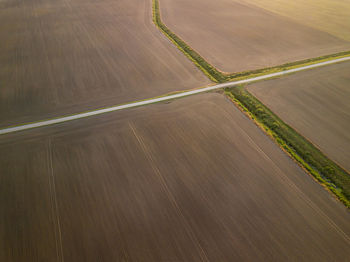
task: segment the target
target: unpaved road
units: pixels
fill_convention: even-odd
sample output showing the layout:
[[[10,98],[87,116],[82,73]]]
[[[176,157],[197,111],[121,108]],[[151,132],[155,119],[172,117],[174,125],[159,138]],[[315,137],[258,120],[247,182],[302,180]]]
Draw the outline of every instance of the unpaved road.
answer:
[[[14,126],[15,127],[4,128],[0,129],[0,135],[35,128],[51,125],[84,118],[87,117],[103,114],[111,112],[129,108],[147,105],[155,103],[169,100],[210,91],[222,88],[229,87],[237,85],[249,83],[257,81],[271,78],[302,71],[332,64],[346,61],[350,60],[350,57],[346,57],[328,61],[314,64],[284,71],[276,73],[251,78],[244,80],[230,82],[207,87],[190,91],[183,92],[178,94],[157,98],[150,99],[143,101],[130,103],[118,106],[108,107],[110,108],[99,109],[83,113],[79,113],[69,116],[60,117],[50,120],[42,121],[34,123]]]

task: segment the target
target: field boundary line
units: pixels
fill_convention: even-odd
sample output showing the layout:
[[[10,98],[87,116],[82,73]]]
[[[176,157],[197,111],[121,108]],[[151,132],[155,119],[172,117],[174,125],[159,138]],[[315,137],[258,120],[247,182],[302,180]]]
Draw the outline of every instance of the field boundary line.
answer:
[[[152,15],[153,21],[156,26],[178,49],[188,58],[211,80],[215,82],[222,83],[229,81],[245,79],[249,77],[258,76],[293,69],[298,67],[310,65],[339,58],[346,57],[350,57],[350,51],[345,51],[302,60],[290,62],[280,65],[264,68],[233,73],[225,73],[221,71],[214,66],[207,62],[203,56],[202,56],[189,45],[186,42],[173,32],[162,22],[161,17],[159,5],[159,0],[152,0]]]
[[[211,91],[235,86],[265,80],[290,74],[319,67],[337,63],[346,61],[350,61],[350,57],[344,57],[336,59],[319,63],[296,68],[273,73],[241,80],[223,83],[215,85],[188,91],[179,92],[175,92],[175,94],[166,95],[154,98],[147,99],[104,108],[97,109],[85,112],[76,113],[76,114],[67,115],[46,120],[42,120],[30,123],[16,125],[0,129],[0,135],[2,135],[30,129],[52,125],[80,119],[84,118],[108,113],[125,109],[148,105],[165,101],[172,100],[188,96],[207,92]]]
[[[224,75],[204,59],[199,53],[194,50],[179,37],[175,34],[162,22],[160,17],[159,2],[158,0],[152,0],[152,19],[157,28],[180,50],[183,54],[195,64],[195,66],[199,68],[211,81],[216,82],[225,82]]]

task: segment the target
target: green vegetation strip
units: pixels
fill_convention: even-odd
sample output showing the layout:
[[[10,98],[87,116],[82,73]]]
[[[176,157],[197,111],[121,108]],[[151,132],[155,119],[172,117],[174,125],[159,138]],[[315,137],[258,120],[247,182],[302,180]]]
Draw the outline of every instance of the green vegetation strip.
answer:
[[[210,79],[215,82],[221,83],[234,80],[238,80],[268,74],[274,73],[299,67],[304,66],[339,58],[343,57],[350,56],[350,51],[342,52],[334,54],[327,55],[315,58],[307,59],[293,62],[273,67],[266,68],[235,73],[226,74],[221,72],[214,67],[210,64],[198,53],[194,50],[183,40],[174,33],[162,22],[160,13],[159,4],[159,0],[153,0],[153,21],[155,24],[178,48],[181,51]]]
[[[197,67],[214,82],[223,82],[227,80],[224,75],[211,65],[195,51],[190,47],[180,38],[172,32],[162,23],[160,15],[159,4],[159,0],[153,0],[153,20],[155,24],[174,44],[191,60],[192,60]]]
[[[242,85],[238,87],[228,88],[225,89],[225,94],[233,100],[237,104],[261,127],[293,158],[300,164],[323,185],[324,185],[332,192],[350,209],[350,175],[343,169],[327,157],[311,143],[284,122],[257,99],[246,90]]]
[[[254,77],[267,74],[284,71],[296,68],[323,62],[350,56],[350,51],[344,51],[346,52],[342,52],[334,54],[327,55],[315,58],[308,59],[292,62],[277,66],[260,69],[248,71],[226,75],[226,79],[230,81],[231,80],[244,79],[248,77]]]

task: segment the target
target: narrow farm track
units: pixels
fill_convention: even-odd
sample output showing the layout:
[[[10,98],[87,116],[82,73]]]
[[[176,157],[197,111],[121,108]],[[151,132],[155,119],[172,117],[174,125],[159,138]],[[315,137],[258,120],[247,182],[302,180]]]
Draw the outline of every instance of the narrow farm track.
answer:
[[[151,98],[146,100],[128,103],[126,104],[109,107],[106,108],[93,110],[88,112],[80,113],[68,116],[64,116],[48,120],[39,121],[34,123],[25,124],[21,124],[14,126],[0,129],[0,135],[36,128],[57,124],[69,121],[77,120],[88,117],[93,116],[104,114],[125,109],[148,105],[169,100],[176,99],[192,95],[198,94],[215,90],[234,86],[238,85],[245,84],[277,77],[289,74],[324,66],[346,61],[350,61],[350,56],[323,62],[283,71],[279,72],[246,79],[237,81],[229,82],[207,87],[166,96],[155,98]]]

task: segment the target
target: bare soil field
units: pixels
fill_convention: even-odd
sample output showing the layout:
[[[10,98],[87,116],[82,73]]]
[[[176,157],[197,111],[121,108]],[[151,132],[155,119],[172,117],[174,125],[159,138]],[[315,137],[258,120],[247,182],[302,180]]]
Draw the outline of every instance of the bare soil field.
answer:
[[[155,26],[152,22],[151,4],[150,0],[94,1],[68,0],[64,1],[15,1],[5,0],[0,2],[0,126],[4,126],[31,121],[123,103],[165,94],[173,91],[190,89],[207,85],[209,81]]]
[[[346,62],[302,72],[297,74],[278,79],[258,83],[248,86],[248,90],[283,120],[312,142],[334,161],[350,172],[350,165],[349,161],[350,157],[350,105],[349,101],[350,97],[350,62]]]
[[[194,0],[190,1],[182,0],[160,0],[160,9],[163,22],[175,33],[197,51],[210,63],[218,69],[225,72],[237,72],[279,65],[286,63],[349,50],[350,42],[314,28],[309,27],[282,16],[252,5],[246,5],[230,0]]]
[[[221,94],[203,94],[167,103],[132,109],[55,126],[3,136],[0,140],[0,217],[0,229],[1,261],[62,261],[69,262],[90,261],[341,261],[350,256],[350,213],[278,148],[269,138]]]
[[[350,41],[350,2],[342,0],[309,0],[306,2],[303,0],[293,0],[295,1],[283,0],[234,0],[241,3],[252,4],[273,12],[290,18],[298,22],[331,34],[340,38]]]

